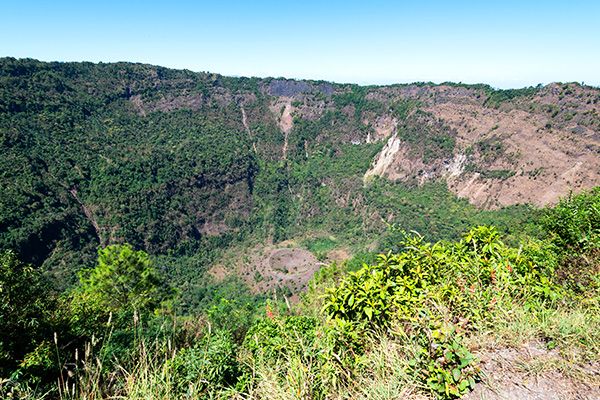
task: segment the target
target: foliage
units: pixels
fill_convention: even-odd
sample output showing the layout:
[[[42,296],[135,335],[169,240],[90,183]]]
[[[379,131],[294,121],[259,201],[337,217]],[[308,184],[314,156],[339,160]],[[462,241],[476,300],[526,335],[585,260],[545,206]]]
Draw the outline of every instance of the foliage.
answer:
[[[212,286],[208,286],[202,304],[199,309],[205,313],[208,319],[214,328],[218,330],[226,330],[231,333],[234,339],[238,343],[242,341],[247,331],[262,314],[262,307],[265,297],[251,294],[246,286],[235,280],[229,280],[220,284]]]
[[[223,331],[218,331],[214,333],[210,332],[192,347],[183,349],[169,362],[168,366],[172,371],[172,376],[174,387],[174,395],[180,398],[211,398],[213,393],[226,386],[235,384],[238,372],[238,366],[236,362],[236,347],[230,335]],[[190,388],[194,389],[194,393],[190,393]]]
[[[399,127],[399,137],[410,145],[414,154],[420,154],[424,163],[427,164],[435,160],[447,158],[451,157],[455,146],[455,133],[449,127],[442,124],[429,113],[420,109],[418,109],[409,115],[404,123]]]
[[[537,93],[541,89],[541,85],[537,85],[539,86],[533,87],[534,86],[518,89],[497,89],[487,88],[486,92],[488,96],[485,102],[486,105],[497,108],[504,102],[511,101],[523,97],[531,96]]]
[[[411,370],[421,382],[440,398],[459,398],[475,386],[479,371],[475,363],[475,358],[461,342],[460,338],[456,333],[456,328],[449,324],[442,324],[428,329],[427,334],[419,336],[422,346],[417,357],[411,360],[409,364]]]
[[[362,116],[364,111],[375,111],[380,110],[385,106],[377,101],[367,99],[368,87],[359,86],[355,85],[351,85],[349,91],[335,95],[334,100],[341,108],[351,106],[354,108],[354,117],[358,120]]]
[[[317,323],[316,319],[304,316],[290,316],[282,318],[271,316],[257,321],[248,331],[244,340],[243,347],[248,351],[256,358],[260,358],[268,360],[275,360],[282,355],[297,352],[303,348],[303,346],[310,345],[315,339],[315,330]]]
[[[566,198],[561,200],[555,207],[548,209],[544,221],[546,229],[554,234],[553,240],[559,246],[571,251],[579,252],[595,248],[600,248],[600,188],[596,188],[588,193],[583,193],[576,196],[571,195]]]
[[[454,156],[455,132],[426,110],[421,102],[390,96],[374,87],[287,81],[278,89],[296,91],[293,131],[283,134],[272,114],[274,79],[236,78],[135,64],[43,63],[32,60],[1,59],[0,64],[0,218],[0,397],[81,399],[102,398],[356,398],[369,396],[371,387],[395,386],[394,397],[404,398],[407,390],[450,399],[464,394],[478,377],[472,344],[488,336],[515,346],[534,338],[586,361],[598,362],[599,189],[565,199],[556,207],[541,212],[525,205],[484,212],[453,195],[442,181],[415,185],[375,179],[366,186],[362,178],[384,142],[372,142],[373,117],[396,117],[399,136],[413,156],[426,162],[443,162]],[[255,294],[239,279],[207,280],[206,270],[216,262],[231,270],[242,256],[238,250],[264,243],[277,244],[292,237],[323,259],[332,248],[347,248],[355,257],[344,263],[324,266],[313,278],[299,305],[282,305]],[[506,107],[536,93],[537,88],[502,92],[483,85],[444,84],[474,91],[487,106]],[[496,160],[505,149],[494,138],[475,144],[471,150],[486,163]],[[487,178],[506,179],[511,171],[479,171]],[[435,86],[425,83],[410,86],[411,90]]]
[[[587,296],[594,293],[590,288],[600,289],[600,273],[600,187],[593,190],[563,199],[555,207],[547,209],[543,222],[546,229],[552,236],[552,241],[558,249],[560,258],[557,272],[558,278],[565,285],[583,295]]]
[[[474,147],[477,151],[484,162],[492,162],[498,159],[505,151],[505,147],[503,143],[499,138],[494,136],[494,137],[484,139],[475,143]]]
[[[393,317],[410,320],[416,317],[428,298],[442,301],[452,315],[474,321],[484,319],[506,292],[510,291],[511,297],[531,301],[554,301],[560,297],[560,290],[552,281],[552,269],[536,263],[536,259],[527,257],[529,249],[521,250],[508,247],[501,241],[495,228],[482,226],[471,230],[457,243],[439,242],[432,244],[424,242],[421,236],[409,236],[400,244],[404,251],[396,254],[391,253],[380,255],[376,265],[367,265],[356,272],[351,272],[340,285],[327,291],[324,309],[331,317],[354,321],[367,321],[371,327],[387,327]]]
[[[169,279],[172,285],[185,289],[186,313],[192,311],[196,291],[208,267],[233,245],[272,241],[277,242],[319,231],[336,236],[340,246],[364,247],[385,234],[380,219],[422,232],[431,240],[454,238],[467,227],[481,222],[482,212],[452,196],[440,185],[418,189],[392,183],[364,187],[362,177],[384,144],[368,140],[374,128],[362,122],[373,114],[394,116],[399,121],[402,138],[427,161],[450,156],[454,145],[453,133],[422,111],[420,102],[398,98],[383,100],[372,95],[378,88],[308,82],[299,86],[312,88],[301,103],[324,112],[318,115],[295,114],[285,158],[282,153],[285,138],[269,108],[275,98],[267,94],[273,79],[231,78],[213,74],[178,71],[141,64],[42,63],[35,60],[0,59],[0,182],[5,189],[0,195],[0,249],[13,249],[21,260],[43,267],[62,291],[77,283],[77,271],[93,263],[97,247],[124,242],[169,262]],[[530,218],[532,210],[522,207],[490,214],[520,218]],[[414,217],[435,202],[435,196],[442,196],[448,204],[428,212],[425,220]],[[402,199],[397,206],[387,198]]]
[[[325,356],[326,347],[321,339],[322,333],[318,331],[319,326],[317,318],[305,316],[290,316],[278,317],[267,308],[267,317],[256,322],[249,330],[242,345],[241,360],[247,371],[240,381],[240,388],[247,392],[254,390],[263,383],[256,379],[255,371],[265,368],[275,372],[272,376],[274,380],[290,385],[293,392],[300,397],[323,398],[325,391],[326,381],[330,380],[329,371],[326,366],[331,360]],[[287,369],[279,372],[280,367],[287,364],[294,365],[299,369]],[[314,371],[304,370],[302,366],[308,364],[314,366]]]
[[[564,298],[565,290],[555,282],[553,247],[542,241],[531,240],[517,248],[511,248],[503,243],[497,230],[493,227],[479,226],[466,233],[461,241],[428,243],[417,235],[408,235],[401,243],[399,252],[380,255],[376,263],[352,272],[337,285],[325,290],[323,309],[337,331],[342,332],[338,336],[346,348],[353,348],[359,353],[363,351],[364,335],[375,335],[385,332],[415,338],[421,347],[418,356],[411,362],[416,378],[442,399],[459,397],[474,385],[477,375],[474,359],[457,334],[457,330],[473,332],[490,323],[499,311],[518,303],[533,310],[556,304]],[[461,321],[456,328],[442,321]]]
[[[392,109],[396,117],[401,121],[403,121],[407,119],[410,113],[422,105],[418,102],[413,100],[399,100],[392,104]]]
[[[52,312],[56,301],[51,294],[49,285],[39,271],[30,266],[19,261],[13,252],[7,251],[0,253],[0,377],[6,377],[19,365],[26,365],[31,364],[33,355],[27,355],[31,352],[35,354],[41,353],[36,349],[47,348],[45,340],[50,337],[52,330]]]
[[[473,339],[496,331],[501,335],[515,315],[526,319],[532,330],[553,346],[594,346],[594,319],[588,322],[564,321],[560,327],[545,326],[565,305],[578,304],[578,294],[556,282],[556,270],[560,265],[562,248],[553,243],[554,235],[547,240],[527,238],[516,247],[505,244],[499,231],[490,226],[478,226],[465,233],[460,240],[429,243],[417,234],[406,234],[396,250],[383,254],[354,272],[346,272],[334,263],[316,274],[303,300],[305,307],[321,306],[325,314],[319,315],[301,307],[295,308],[301,315],[287,315],[270,302],[263,310],[264,317],[256,318],[257,313],[237,309],[244,304],[236,301],[237,289],[227,296],[230,286],[224,285],[219,300],[205,303],[204,321],[195,327],[190,318],[174,318],[172,327],[165,329],[160,317],[135,319],[133,328],[120,324],[99,339],[89,338],[92,347],[101,345],[95,362],[85,350],[84,360],[71,362],[64,352],[60,355],[67,369],[77,366],[59,385],[62,398],[85,398],[111,395],[132,398],[156,397],[211,398],[226,396],[247,396],[251,398],[284,398],[292,396],[321,399],[344,394],[351,397],[361,391],[358,386],[374,373],[372,362],[384,362],[376,357],[393,357],[394,368],[404,371],[396,377],[406,387],[428,392],[439,399],[457,398],[472,389],[479,377],[478,364],[468,345]],[[47,341],[25,358],[37,366],[51,359],[52,347]],[[572,315],[591,315],[596,300],[591,296],[587,301],[592,309],[583,308]],[[29,393],[14,381],[0,390]],[[582,353],[593,359],[594,349]],[[132,335],[133,341],[122,340],[124,334]],[[120,346],[128,346],[129,352],[117,351]],[[137,260],[146,260],[145,255],[138,254]],[[597,292],[593,285],[587,289]]]
[[[329,251],[335,249],[337,246],[337,240],[332,236],[327,237],[316,237],[304,240],[302,244],[305,247],[312,253],[316,256],[318,260],[323,261],[325,260]]]
[[[117,312],[127,310],[154,310],[172,295],[171,289],[166,286],[161,276],[154,266],[148,255],[143,251],[135,251],[131,246],[127,245],[111,245],[98,251],[98,264],[93,270],[81,272],[81,284],[78,295],[86,298],[97,305],[98,309],[110,312]]]

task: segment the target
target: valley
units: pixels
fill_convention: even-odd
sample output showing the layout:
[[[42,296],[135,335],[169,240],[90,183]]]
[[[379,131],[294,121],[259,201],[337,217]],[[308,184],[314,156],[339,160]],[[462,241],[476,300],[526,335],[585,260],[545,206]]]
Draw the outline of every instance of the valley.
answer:
[[[419,83],[372,86],[279,78],[234,77],[134,63],[44,62],[28,59],[0,58],[0,294],[2,298],[0,338],[0,394],[24,399],[153,398],[319,399],[366,398],[440,398],[559,393],[570,399],[597,394],[598,315],[600,143],[600,88],[573,82],[504,90],[483,84]]]

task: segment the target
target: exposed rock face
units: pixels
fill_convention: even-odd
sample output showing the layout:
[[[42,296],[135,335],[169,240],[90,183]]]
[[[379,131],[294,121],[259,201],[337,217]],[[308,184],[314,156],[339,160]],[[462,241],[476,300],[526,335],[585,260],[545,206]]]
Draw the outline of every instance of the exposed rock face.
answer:
[[[523,203],[541,206],[553,203],[572,190],[576,191],[600,185],[600,89],[574,84],[550,84],[524,95],[494,100],[489,92],[481,88],[456,85],[409,85],[374,87],[366,90],[365,99],[382,105],[379,110],[357,110],[358,103],[336,104],[336,96],[348,92],[348,86],[317,82],[282,79],[271,79],[262,84],[261,91],[270,97],[270,118],[279,128],[283,136],[283,142],[277,152],[277,158],[284,160],[288,158],[288,142],[294,138],[294,118],[315,121],[332,112],[341,113],[348,121],[359,117],[362,130],[344,125],[336,125],[337,136],[326,139],[360,144],[379,142],[386,143],[364,176],[366,182],[374,176],[420,184],[432,180],[445,179],[451,191],[482,208],[494,208]],[[197,111],[206,100],[202,95],[182,88],[176,96],[171,94],[149,100],[130,92],[130,102],[141,115],[155,111],[170,111],[183,108]],[[232,93],[216,86],[212,94],[213,100],[224,106],[233,101]],[[397,102],[413,102],[416,106],[402,119],[391,111]],[[255,100],[248,98],[248,104]]]
[[[301,81],[287,80],[272,80],[268,86],[268,93],[273,96],[289,97],[311,91],[312,87],[309,83]]]
[[[294,96],[315,91],[319,92],[326,95],[332,95],[335,89],[333,85],[327,83],[313,84],[311,82],[283,79],[275,79],[270,82],[267,88],[268,93],[273,96],[291,97]]]
[[[391,176],[392,172],[388,170],[404,158],[402,154],[398,154],[401,150],[402,142],[395,133],[394,135],[389,138],[386,144],[375,160],[371,169],[366,172],[365,179],[375,175],[384,176]]]

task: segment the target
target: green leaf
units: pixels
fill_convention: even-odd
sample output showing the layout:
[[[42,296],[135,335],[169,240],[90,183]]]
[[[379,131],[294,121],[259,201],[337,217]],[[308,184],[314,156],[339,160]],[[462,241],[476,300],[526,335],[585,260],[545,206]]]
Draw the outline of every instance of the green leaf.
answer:
[[[461,374],[461,372],[458,368],[454,368],[452,372],[452,376],[453,376],[455,382],[458,382],[460,378]]]
[[[473,390],[475,387],[475,379],[473,377],[469,377],[468,381],[469,381],[470,388]]]

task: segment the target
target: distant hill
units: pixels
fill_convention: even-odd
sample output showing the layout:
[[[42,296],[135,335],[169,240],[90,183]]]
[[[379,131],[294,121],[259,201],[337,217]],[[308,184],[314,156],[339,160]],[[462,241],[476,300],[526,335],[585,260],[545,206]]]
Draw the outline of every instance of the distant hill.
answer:
[[[185,267],[169,269],[181,279],[203,273],[211,264],[214,253],[234,246],[251,247],[305,237],[308,249],[320,237],[333,237],[330,248],[375,249],[387,224],[420,231],[430,239],[453,238],[469,226],[493,217],[499,228],[530,219],[535,210],[522,204],[544,206],[571,192],[600,185],[600,89],[571,83],[511,90],[496,90],[487,85],[439,84],[420,83],[384,86],[362,86],[268,78],[235,78],[139,64],[46,63],[28,59],[2,58],[0,66],[0,247],[15,249],[23,260],[42,266],[63,278],[93,261],[96,246],[125,241],[156,255],[186,259]]]

